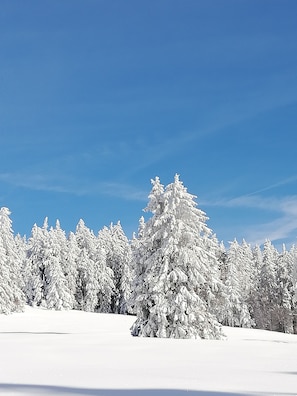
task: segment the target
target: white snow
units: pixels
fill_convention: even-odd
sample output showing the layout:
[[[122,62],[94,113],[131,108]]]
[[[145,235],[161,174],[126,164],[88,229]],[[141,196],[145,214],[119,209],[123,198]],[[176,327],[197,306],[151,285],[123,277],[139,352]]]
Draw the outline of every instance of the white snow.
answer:
[[[224,328],[227,339],[222,341],[204,340],[184,340],[131,337],[129,329],[136,318],[129,316],[89,313],[77,311],[52,311],[27,307],[24,313],[0,316],[0,395],[60,395],[123,396],[231,396],[252,394],[257,395],[297,395],[297,336],[267,331],[232,328]]]

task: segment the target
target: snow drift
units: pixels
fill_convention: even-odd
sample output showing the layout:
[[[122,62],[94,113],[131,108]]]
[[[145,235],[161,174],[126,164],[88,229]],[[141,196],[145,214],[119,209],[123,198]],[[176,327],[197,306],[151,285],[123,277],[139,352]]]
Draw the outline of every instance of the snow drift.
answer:
[[[26,307],[25,312],[6,316],[0,315],[0,395],[82,395],[115,396],[230,396],[251,394],[258,395],[297,395],[297,335],[257,330],[224,327],[224,331],[227,336],[227,340],[186,340],[132,337],[129,330],[136,317],[111,314],[100,314],[77,311],[53,311]]]

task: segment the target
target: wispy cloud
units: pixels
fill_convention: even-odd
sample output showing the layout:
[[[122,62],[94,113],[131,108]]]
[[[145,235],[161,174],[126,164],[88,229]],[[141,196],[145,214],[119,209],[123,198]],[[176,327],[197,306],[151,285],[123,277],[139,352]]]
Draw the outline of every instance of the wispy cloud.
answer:
[[[12,172],[8,173],[0,173],[0,181],[1,181],[14,186],[17,187],[25,188],[33,190],[46,191],[66,192],[71,192],[67,186],[60,180],[58,180],[62,178],[58,177],[55,181],[55,177],[41,173],[34,173],[28,172],[30,173],[20,172]]]
[[[273,221],[261,224],[256,225],[252,227],[248,227],[246,231],[246,240],[252,244],[262,244],[267,238],[273,242],[284,241],[288,241],[289,245],[295,244],[297,240],[297,218],[289,214],[283,214],[282,216]]]
[[[294,243],[297,237],[297,195],[277,196],[264,196],[259,194],[281,186],[295,182],[297,177],[293,176],[268,186],[262,189],[234,198],[222,199],[210,202],[204,203],[205,205],[247,210],[255,209],[256,211],[271,212],[274,219],[266,222],[261,222],[261,216],[258,216],[255,212],[255,219],[260,219],[255,221],[253,225],[242,226],[242,233],[244,234],[247,241],[253,244],[262,244],[267,238],[273,241],[287,240],[290,239]]]
[[[197,134],[190,133],[184,132],[186,133],[176,134],[170,137],[166,134],[167,137],[162,139],[158,142],[152,144],[149,140],[138,147],[135,147],[133,151],[134,152],[130,151],[130,155],[134,157],[133,167],[129,167],[126,174],[130,176],[150,167],[151,166],[165,159],[174,154],[180,150],[185,146],[190,143],[197,138]],[[138,161],[135,160],[136,157],[140,157]]]
[[[274,197],[248,196],[234,199],[226,203],[227,206],[233,206],[244,208],[251,208],[275,212],[276,218],[272,221],[261,223],[257,223],[252,226],[248,226],[246,229],[246,239],[253,244],[262,244],[267,238],[273,241],[284,240],[288,238],[296,239],[297,235],[297,195],[278,198]]]
[[[39,191],[44,191],[70,194],[79,196],[86,195],[104,195],[116,197],[128,200],[145,201],[147,197],[147,192],[141,190],[134,186],[127,184],[113,181],[109,182],[103,181],[95,182],[75,179],[72,177],[68,177],[65,175],[54,174],[28,173],[22,172],[16,173],[0,173],[0,182],[4,182],[14,186]]]
[[[126,199],[124,200],[142,201],[146,201],[148,196],[147,191],[144,191],[140,190],[133,186],[124,183],[110,182],[103,182],[94,187],[96,188],[95,189],[99,194],[100,190],[102,194],[116,197]]]
[[[245,196],[249,196],[258,194],[263,192],[268,191],[275,188],[290,184],[296,181],[297,179],[297,175],[296,175],[289,177],[282,180],[273,184],[267,186],[263,188],[250,193],[245,195]]]

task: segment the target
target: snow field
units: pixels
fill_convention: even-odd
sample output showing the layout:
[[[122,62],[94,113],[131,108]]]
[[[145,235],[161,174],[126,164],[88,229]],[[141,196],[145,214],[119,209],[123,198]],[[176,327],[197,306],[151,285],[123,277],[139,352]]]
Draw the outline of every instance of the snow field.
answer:
[[[0,316],[0,395],[57,395],[144,396],[217,396],[247,394],[262,395],[297,395],[297,335],[272,332],[224,327],[227,340],[186,340],[132,337],[129,330],[136,317],[122,315],[89,313],[78,311],[52,311],[27,307],[24,313]]]

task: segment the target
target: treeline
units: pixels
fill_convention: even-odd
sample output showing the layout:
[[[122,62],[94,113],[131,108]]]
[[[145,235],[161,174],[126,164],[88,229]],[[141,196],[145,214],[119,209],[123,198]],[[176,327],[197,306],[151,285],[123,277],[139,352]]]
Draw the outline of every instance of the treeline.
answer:
[[[177,175],[172,183],[165,187],[155,178],[146,211],[151,212],[151,218],[146,222],[141,217],[137,234],[129,241],[119,223],[102,228],[96,235],[80,220],[75,231],[66,235],[57,220],[55,227],[49,227],[46,218],[42,228],[34,224],[30,237],[26,239],[13,233],[9,210],[4,207],[0,209],[0,312],[5,314],[23,311],[25,304],[50,309],[76,309],[85,311],[124,314],[135,314],[137,318],[132,330],[133,335],[144,336],[186,338],[192,337],[209,338],[220,338],[222,334],[221,325],[244,327],[252,327],[297,334],[297,249],[294,245],[288,250],[284,247],[280,253],[268,239],[262,247],[250,245],[243,240],[240,244],[235,240],[226,247],[221,243],[207,226],[205,213],[197,208],[196,197],[189,194]]]

